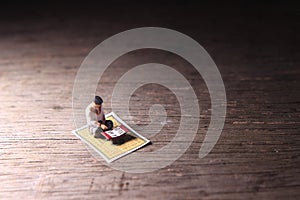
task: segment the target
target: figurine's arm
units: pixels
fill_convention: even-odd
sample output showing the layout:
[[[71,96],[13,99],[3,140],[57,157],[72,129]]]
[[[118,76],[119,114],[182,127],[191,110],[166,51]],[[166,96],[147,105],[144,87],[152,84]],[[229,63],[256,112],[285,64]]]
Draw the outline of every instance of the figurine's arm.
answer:
[[[96,122],[98,126],[100,126],[103,130],[107,130],[108,129],[106,125],[105,124],[105,120],[106,122],[105,117],[105,115],[102,109],[100,116],[102,117],[100,117],[101,121],[100,122]]]
[[[105,115],[102,109],[101,114],[101,120],[103,124],[105,123],[106,119],[105,120]]]
[[[91,108],[92,104],[91,104],[89,105],[88,105],[85,111],[86,117],[87,125],[90,125],[95,126],[93,125],[98,124],[97,119],[95,119],[95,115],[91,110]]]

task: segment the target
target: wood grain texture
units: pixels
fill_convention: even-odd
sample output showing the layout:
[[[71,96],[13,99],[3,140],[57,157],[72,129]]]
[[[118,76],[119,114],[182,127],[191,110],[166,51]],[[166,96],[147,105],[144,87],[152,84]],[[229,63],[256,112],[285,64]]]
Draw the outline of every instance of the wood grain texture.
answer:
[[[300,125],[300,77],[299,32],[295,32],[299,24],[294,5],[278,3],[268,5],[262,4],[246,6],[239,3],[237,7],[224,5],[226,9],[216,8],[212,5],[195,5],[191,3],[167,4],[127,4],[117,7],[111,4],[92,8],[86,5],[82,8],[78,5],[66,12],[68,5],[54,5],[49,7],[19,8],[16,16],[7,11],[1,14],[0,29],[0,199],[197,199],[299,199],[300,193],[300,141],[299,137]],[[201,110],[199,130],[192,144],[182,157],[169,166],[151,173],[137,174],[126,173],[109,167],[104,160],[93,157],[84,144],[70,132],[75,128],[72,113],[72,91],[75,77],[81,63],[90,50],[107,37],[125,30],[143,26],[160,26],[178,30],[194,38],[207,50],[217,64],[225,84],[227,96],[227,116],[223,132],[217,144],[209,155],[203,159],[198,158],[199,149],[206,133],[210,120],[210,100],[207,88],[201,77],[185,60],[175,55],[157,50],[141,50],[127,54],[112,63],[99,83],[97,91],[105,100],[106,112],[111,111],[110,102],[114,85],[121,75],[136,65],[151,62],[159,62],[173,67],[185,76],[193,87],[198,98]],[[138,152],[148,152],[157,150],[170,142],[176,132],[180,118],[180,106],[174,94],[166,88],[153,84],[139,88],[131,99],[130,110],[135,124],[142,125],[149,123],[148,109],[154,102],[164,105],[168,114],[168,122],[161,132],[150,138],[153,143]]]

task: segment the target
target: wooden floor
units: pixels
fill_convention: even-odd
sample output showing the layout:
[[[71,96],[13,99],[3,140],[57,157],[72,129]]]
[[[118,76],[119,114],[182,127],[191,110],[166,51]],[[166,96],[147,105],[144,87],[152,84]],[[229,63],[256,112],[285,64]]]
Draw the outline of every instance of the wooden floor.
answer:
[[[185,4],[179,1],[177,6],[171,3],[159,4],[128,5],[124,3],[120,6],[108,5],[67,7],[68,5],[29,6],[19,7],[16,12],[11,4],[7,6],[15,12],[6,11],[1,13],[0,26],[0,199],[300,199],[300,137],[300,75],[299,32],[295,32],[299,25],[299,8],[278,1],[272,4],[238,4],[221,6]],[[171,66],[185,75],[192,85],[199,99],[201,111],[198,134],[185,154],[172,164],[154,172],[137,174],[123,172],[109,167],[105,161],[93,156],[82,142],[70,132],[76,128],[73,122],[72,107],[72,93],[75,77],[82,61],[95,46],[108,37],[125,30],[144,26],[153,26],[171,28],[186,34],[198,41],[211,55],[218,67],[224,81],[227,97],[227,114],[224,129],[218,142],[210,154],[202,160],[198,158],[199,149],[206,133],[210,118],[210,98],[205,84],[186,61],[176,56],[157,50],[144,50],[131,53],[117,60],[108,70],[104,79],[100,81],[97,91],[104,98],[107,112],[111,111],[110,103],[113,86],[120,76],[134,65],[151,62],[158,62]],[[143,148],[139,152],[155,151],[170,142],[177,130],[180,117],[180,107],[173,93],[163,87],[153,84],[138,89],[129,105],[135,123],[141,125],[149,123],[148,109],[153,102],[163,104],[167,111],[169,120],[162,131],[151,138],[152,144]]]

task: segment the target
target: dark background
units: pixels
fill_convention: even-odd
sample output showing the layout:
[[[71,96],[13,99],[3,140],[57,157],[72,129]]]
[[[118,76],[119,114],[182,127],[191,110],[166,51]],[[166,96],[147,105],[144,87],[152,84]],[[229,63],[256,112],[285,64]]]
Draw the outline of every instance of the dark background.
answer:
[[[298,199],[300,195],[299,125],[300,119],[300,72],[299,37],[300,7],[296,1],[130,1],[84,1],[80,2],[54,1],[6,1],[1,3],[0,12],[0,198],[7,199],[97,199],[232,199]],[[199,130],[193,143],[183,156],[171,165],[152,173],[140,174],[130,174],[115,170],[106,165],[103,160],[93,157],[80,140],[70,133],[74,128],[72,110],[72,90],[76,74],[82,61],[93,48],[108,37],[129,29],[149,26],[162,27],[176,30],[190,36],[202,45],[217,64],[225,85],[227,98],[227,114],[224,129],[218,142],[210,154],[204,159],[198,159],[198,153],[210,120],[210,99],[201,77],[188,69],[183,61],[160,52],[140,51],[116,63],[110,72],[109,80],[118,81],[114,73],[125,72],[132,63],[139,64],[155,59],[174,66],[190,80],[200,101],[201,111]],[[149,104],[155,100],[168,106],[167,113],[178,112],[173,106],[179,103],[163,98],[173,94],[160,87],[155,88],[147,86],[138,90],[136,96],[131,103],[131,112],[137,114],[136,121],[142,124],[147,122]],[[139,152],[156,150],[169,142],[176,126],[172,124],[156,137],[150,138],[153,144]],[[105,100],[109,102],[111,97],[110,84],[105,79],[103,83],[108,89],[98,88]],[[111,109],[107,104],[107,112]]]

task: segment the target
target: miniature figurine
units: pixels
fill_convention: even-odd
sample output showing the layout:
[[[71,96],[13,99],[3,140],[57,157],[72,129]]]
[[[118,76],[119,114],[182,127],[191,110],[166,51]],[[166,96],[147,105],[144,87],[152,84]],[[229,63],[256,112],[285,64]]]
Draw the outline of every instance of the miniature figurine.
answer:
[[[113,126],[113,122],[110,120],[106,120],[102,105],[103,101],[103,99],[99,96],[95,96],[94,101],[86,107],[86,118],[89,131],[95,138],[99,138],[103,137],[102,133],[105,131],[112,130]]]

